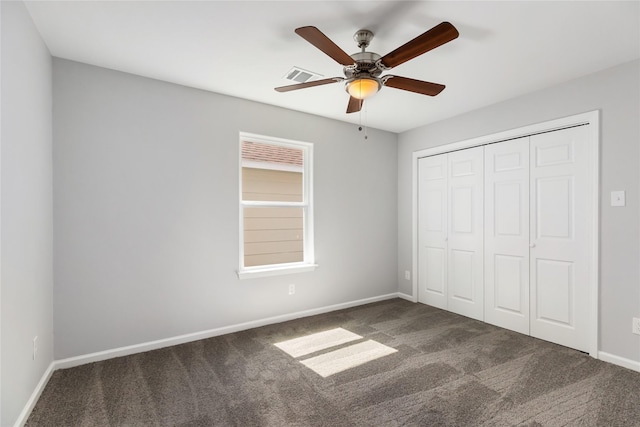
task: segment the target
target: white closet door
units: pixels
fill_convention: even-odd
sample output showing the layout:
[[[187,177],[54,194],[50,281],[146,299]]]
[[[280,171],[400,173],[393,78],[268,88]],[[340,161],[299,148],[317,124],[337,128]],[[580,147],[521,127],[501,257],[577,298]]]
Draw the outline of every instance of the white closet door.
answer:
[[[530,137],[531,245],[531,315],[530,334],[535,337],[588,352],[588,324],[590,293],[588,285],[588,273],[591,212],[588,200],[588,169],[589,155],[586,125],[537,135]]]
[[[485,321],[489,323],[525,334],[529,334],[529,169],[529,137],[485,146]]]
[[[447,271],[446,246],[448,210],[447,201],[447,154],[443,154],[419,159],[418,170],[418,210],[419,214],[418,221],[419,234],[418,239],[418,298],[420,302],[447,310]]]
[[[454,152],[448,154],[449,219],[447,260],[448,264],[448,310],[463,315],[483,321],[484,306],[483,290],[483,186],[484,176],[483,167],[484,161],[483,146]]]

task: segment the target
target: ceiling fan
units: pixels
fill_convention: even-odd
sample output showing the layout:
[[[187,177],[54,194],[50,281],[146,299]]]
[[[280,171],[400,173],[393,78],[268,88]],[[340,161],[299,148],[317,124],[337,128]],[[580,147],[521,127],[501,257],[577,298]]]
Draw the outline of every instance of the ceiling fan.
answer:
[[[373,37],[373,32],[363,29],[356,32],[354,38],[361,51],[350,56],[314,26],[308,26],[297,28],[295,32],[310,43],[340,64],[344,66],[343,70],[345,77],[335,77],[275,88],[279,93],[344,81],[350,97],[346,113],[360,112],[365,99],[373,95],[385,86],[431,96],[439,94],[445,87],[444,85],[393,75],[380,76],[383,72],[399,65],[457,38],[459,34],[455,27],[449,22],[443,22],[389,53],[383,56],[373,52],[365,51]]]

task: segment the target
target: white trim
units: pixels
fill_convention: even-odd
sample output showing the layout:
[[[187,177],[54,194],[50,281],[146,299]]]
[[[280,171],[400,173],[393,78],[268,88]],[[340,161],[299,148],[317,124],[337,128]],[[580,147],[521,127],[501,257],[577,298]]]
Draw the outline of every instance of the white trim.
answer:
[[[629,369],[640,372],[640,362],[618,356],[605,352],[600,351],[598,354],[598,358],[603,361],[610,363]]]
[[[238,172],[239,228],[239,251],[237,275],[239,279],[250,277],[254,278],[307,271],[312,271],[317,267],[315,263],[314,242],[313,185],[313,144],[309,142],[291,140],[254,134],[239,131],[239,147],[238,160],[239,168]],[[303,262],[293,267],[285,265],[267,265],[248,268],[244,266],[244,219],[243,214],[244,208],[249,206],[298,207],[303,208]],[[285,146],[303,151],[303,164],[302,168],[303,180],[303,202],[266,202],[242,201],[242,170],[243,166],[242,151],[242,141],[256,142],[263,144]]]
[[[298,172],[302,174],[303,170],[302,166],[288,164],[268,162],[262,162],[247,160],[242,160],[241,165],[242,167],[256,169],[262,169],[282,171],[291,172]]]
[[[548,132],[574,126],[593,123],[599,119],[599,111],[596,110],[579,114],[549,121],[538,123],[470,139],[442,145],[413,152],[414,159],[446,153],[459,150],[523,137],[544,132]]]
[[[13,427],[22,427],[26,422],[53,373],[55,370],[59,369],[56,365],[55,361],[50,364],[38,383],[35,388],[23,409],[19,415]]]
[[[589,290],[591,299],[589,319],[589,353],[591,357],[598,358],[599,312],[599,217],[600,187],[599,164],[600,152],[599,148],[600,132],[600,110],[596,110],[584,113],[544,122],[470,139],[412,152],[412,228],[413,296],[417,301],[418,295],[418,279],[417,275],[418,261],[418,190],[417,186],[418,172],[418,162],[420,158],[513,139],[585,124],[589,124],[588,141],[593,155],[589,165],[590,176],[592,180],[589,184],[592,196],[590,203],[592,207],[592,231],[591,242],[592,246]]]
[[[418,204],[418,158],[414,152],[412,156],[412,278],[412,298],[417,302],[419,301],[418,286]]]
[[[413,302],[418,302],[413,296],[398,292],[374,297],[307,310],[292,313],[238,324],[149,342],[58,360],[51,363],[39,382],[15,423],[13,427],[22,427],[26,422],[54,371],[61,369],[66,369],[100,361],[139,353],[200,340],[263,326],[335,311],[395,298],[401,298]],[[640,362],[628,359],[604,352],[599,352],[598,358],[605,362],[610,363],[640,372]]]
[[[414,296],[399,292],[398,291],[397,297],[398,295],[398,298],[404,299],[411,302],[415,303],[418,302],[416,298]]]
[[[589,113],[584,113],[589,115],[589,134],[591,149],[590,151],[593,156],[589,165],[589,175],[591,178],[591,225],[592,234],[591,239],[592,248],[591,259],[591,281],[590,285],[591,295],[590,294],[591,301],[589,325],[590,333],[590,348],[589,353],[591,357],[598,358],[599,342],[599,295],[600,237],[600,196],[601,192],[600,183],[600,111],[596,110]]]
[[[303,207],[303,208],[309,205],[305,202],[288,202],[266,201],[243,201],[243,206],[248,207]]]
[[[254,278],[275,276],[279,275],[300,273],[313,271],[319,266],[316,264],[284,264],[274,267],[272,266],[265,268],[258,267],[245,269],[241,271],[235,272],[240,280]]]
[[[128,346],[93,353],[54,361],[55,369],[64,369],[104,360],[158,349],[200,340],[259,327],[283,322],[296,319],[330,312],[400,297],[397,292],[344,303],[296,312],[237,324],[179,336]]]
[[[2,309],[1,311],[2,303],[2,283],[1,279],[2,275],[1,273],[2,269],[2,260],[1,249],[0,252],[0,332],[2,329]],[[2,40],[2,24],[1,26],[2,18],[2,7],[0,7],[0,83],[2,80],[2,56],[1,52]],[[2,139],[2,116],[1,107],[2,103],[0,100],[0,165],[1,165]],[[2,397],[2,381],[0,381],[0,424],[2,421],[2,407],[1,402],[3,402]],[[2,341],[0,338],[0,378],[2,378]],[[1,217],[2,198],[1,196],[2,192],[0,190],[0,224],[2,224]],[[2,228],[0,225],[0,241],[1,243]],[[3,99],[1,95],[1,83],[0,86],[0,99]],[[2,176],[0,166],[0,176]],[[1,177],[0,179],[0,189],[1,187]]]
[[[245,140],[249,142],[256,142],[266,144],[272,144],[283,145],[292,148],[299,149],[303,146],[313,147],[313,143],[307,142],[294,140],[275,137],[256,134],[245,132],[240,132],[240,139]]]

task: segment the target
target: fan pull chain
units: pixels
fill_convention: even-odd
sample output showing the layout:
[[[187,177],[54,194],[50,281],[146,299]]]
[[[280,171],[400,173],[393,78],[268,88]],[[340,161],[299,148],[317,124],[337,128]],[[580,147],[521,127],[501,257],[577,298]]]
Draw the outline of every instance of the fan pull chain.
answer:
[[[364,139],[366,140],[368,139],[367,130],[367,118],[366,114],[367,112],[366,108],[367,108],[365,103],[364,110],[365,108],[365,116],[364,135]],[[359,116],[359,125],[358,130],[361,131],[363,130],[362,121],[362,109],[358,112]]]
[[[364,138],[366,141],[368,138],[367,129],[368,131],[367,122],[368,124],[367,115],[367,104],[364,105],[365,111],[365,128],[364,133],[365,131]]]

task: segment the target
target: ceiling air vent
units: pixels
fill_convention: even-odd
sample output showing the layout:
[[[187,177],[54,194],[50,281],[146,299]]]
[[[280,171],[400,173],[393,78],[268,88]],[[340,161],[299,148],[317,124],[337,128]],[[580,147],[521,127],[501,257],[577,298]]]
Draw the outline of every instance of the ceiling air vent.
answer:
[[[284,77],[284,79],[298,83],[305,83],[311,81],[317,80],[323,76],[319,74],[299,68],[294,66]]]

